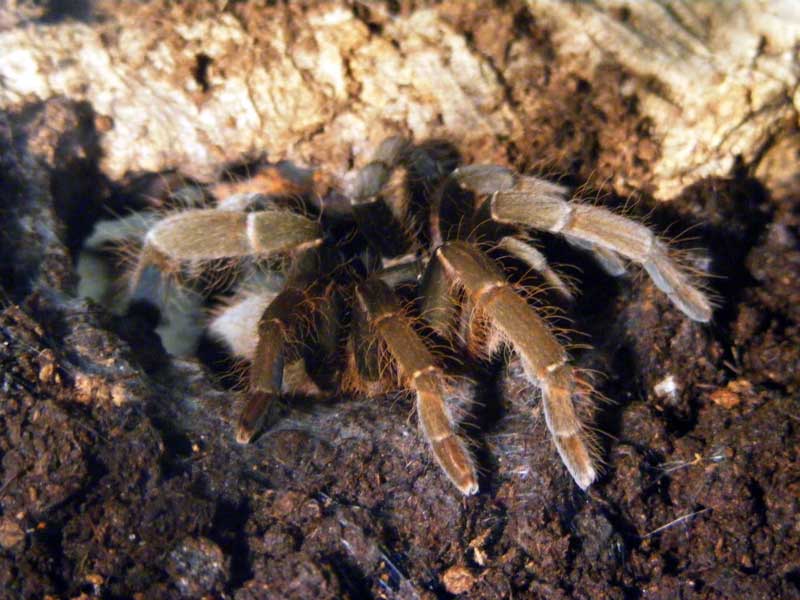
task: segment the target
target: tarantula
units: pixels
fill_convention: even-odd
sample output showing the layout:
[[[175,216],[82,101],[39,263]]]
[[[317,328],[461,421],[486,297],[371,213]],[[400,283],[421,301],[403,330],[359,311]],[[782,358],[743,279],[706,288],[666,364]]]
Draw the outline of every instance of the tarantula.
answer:
[[[128,286],[129,301],[165,309],[165,290],[175,287],[174,275],[189,266],[254,259],[273,268],[276,256],[285,275],[279,289],[241,294],[219,309],[209,328],[235,352],[251,361],[244,408],[235,429],[236,441],[247,444],[258,431],[272,401],[305,381],[322,388],[345,387],[373,396],[398,386],[416,393],[416,410],[423,435],[442,471],[465,496],[478,492],[477,470],[454,418],[451,387],[442,356],[435,355],[427,338],[435,335],[440,347],[446,341],[451,353],[490,357],[503,346],[518,354],[526,378],[540,388],[546,423],[560,456],[576,483],[584,490],[597,478],[591,438],[576,411],[575,400],[586,391],[552,329],[507,277],[489,253],[503,251],[537,271],[552,288],[569,298],[570,289],[524,236],[530,229],[558,234],[577,247],[589,250],[609,273],[620,276],[625,270],[624,259],[640,264],[672,302],[693,321],[708,322],[713,311],[707,297],[649,228],[601,207],[569,201],[566,187],[493,165],[459,166],[436,150],[435,144],[414,145],[399,136],[381,142],[371,161],[357,173],[348,195],[322,185],[319,174],[279,165],[270,172],[284,183],[256,194],[233,194],[214,208],[190,208],[147,221],[142,246]]]

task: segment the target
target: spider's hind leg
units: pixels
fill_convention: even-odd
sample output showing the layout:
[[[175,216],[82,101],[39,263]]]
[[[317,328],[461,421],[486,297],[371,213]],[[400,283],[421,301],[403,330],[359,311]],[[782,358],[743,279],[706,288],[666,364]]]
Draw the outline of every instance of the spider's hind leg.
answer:
[[[147,233],[138,270],[154,263],[163,268],[168,265],[254,256],[266,256],[282,252],[318,245],[321,237],[319,226],[317,222],[301,215],[285,210],[266,210],[247,213],[227,210],[199,209],[178,213],[160,221]]]
[[[706,294],[695,285],[689,274],[670,255],[668,248],[646,226],[601,207],[568,202],[566,188],[535,177],[521,176],[501,167],[475,166],[457,169],[452,176],[461,185],[478,193],[491,194],[491,215],[494,220],[501,223],[528,227],[563,235],[572,242],[593,249],[601,263],[614,274],[622,271],[617,255],[642,265],[654,282],[685,315],[698,322],[709,322],[712,312],[712,306]]]

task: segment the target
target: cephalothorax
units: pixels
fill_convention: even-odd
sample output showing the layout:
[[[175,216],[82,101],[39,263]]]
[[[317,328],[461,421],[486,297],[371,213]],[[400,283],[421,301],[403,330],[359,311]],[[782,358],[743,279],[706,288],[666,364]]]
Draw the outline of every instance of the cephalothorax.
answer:
[[[432,144],[416,146],[397,136],[381,143],[371,162],[358,172],[348,194],[321,188],[313,172],[284,170],[293,179],[288,191],[233,195],[212,208],[189,208],[149,223],[129,286],[129,301],[162,307],[177,271],[223,261],[278,262],[282,282],[277,288],[257,284],[264,278],[258,269],[243,270],[246,288],[220,309],[208,327],[237,354],[251,361],[245,406],[235,430],[236,440],[246,444],[258,431],[272,401],[293,388],[354,389],[373,396],[398,387],[413,391],[421,430],[442,470],[464,495],[479,490],[474,462],[461,436],[449,397],[451,387],[441,351],[432,352],[431,335],[453,355],[490,356],[504,346],[518,355],[526,377],[541,389],[544,415],[559,454],[577,484],[585,490],[597,477],[589,436],[576,411],[576,397],[587,393],[558,338],[490,255],[502,252],[536,270],[551,287],[569,298],[570,289],[524,236],[533,229],[561,235],[577,247],[589,250],[610,274],[622,274],[625,260],[638,263],[679,309],[695,321],[708,322],[712,311],[709,300],[649,228],[601,207],[568,201],[568,189],[539,178],[519,175],[504,167],[484,165],[457,167]]]

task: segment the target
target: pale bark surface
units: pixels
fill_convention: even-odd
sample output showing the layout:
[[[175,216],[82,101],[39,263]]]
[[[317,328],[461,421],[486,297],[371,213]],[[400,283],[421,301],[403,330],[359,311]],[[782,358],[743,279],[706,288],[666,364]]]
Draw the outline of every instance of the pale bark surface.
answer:
[[[751,165],[784,131],[797,128],[800,93],[797,86],[800,69],[796,47],[800,34],[800,4],[789,1],[736,0],[729,2],[654,1],[640,2],[596,1],[571,3],[548,0],[530,0],[529,7],[553,32],[551,39],[559,59],[591,80],[598,75],[597,66],[607,61],[621,65],[630,75],[629,90],[638,98],[641,113],[650,117],[660,149],[660,157],[653,162],[649,179],[654,185],[657,198],[670,198],[705,177],[730,175],[737,159]]]
[[[663,200],[705,177],[730,175],[736,160],[755,163],[781,131],[797,126],[800,8],[792,0],[715,2],[556,2],[532,0],[523,6],[496,8],[484,3],[446,3],[432,7],[402,3],[399,12],[382,3],[314,3],[261,9],[250,3],[189,3],[172,7],[159,3],[100,2],[80,20],[70,18],[42,24],[24,13],[22,1],[6,9],[0,41],[0,107],[7,109],[56,96],[90,102],[102,124],[102,170],[114,180],[129,171],[156,171],[178,166],[188,176],[213,179],[223,164],[256,154],[320,164],[340,174],[389,133],[402,132],[415,138],[444,137],[466,149],[467,157],[487,161],[510,161],[508,145],[531,161],[548,161],[564,143],[547,131],[547,121],[560,119],[552,99],[551,78],[582,79],[598,90],[611,86],[615,95],[600,106],[633,103],[650,126],[643,149],[638,147],[643,132],[602,133],[601,153],[610,156],[595,174],[598,181],[611,182],[618,193],[647,188]],[[615,115],[604,109],[612,127]]]

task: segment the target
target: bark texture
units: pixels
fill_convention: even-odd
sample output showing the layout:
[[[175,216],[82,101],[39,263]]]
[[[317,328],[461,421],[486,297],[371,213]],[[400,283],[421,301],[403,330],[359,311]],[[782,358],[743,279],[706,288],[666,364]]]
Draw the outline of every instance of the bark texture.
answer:
[[[582,126],[565,127],[564,113],[587,86],[614,95],[598,107],[606,119],[634,104],[642,123],[624,136],[601,130],[596,151],[607,155],[608,168],[594,174],[621,193],[644,188],[664,200],[705,177],[730,175],[738,159],[752,165],[782,131],[797,126],[798,62],[794,46],[800,34],[800,8],[792,1],[679,2],[564,2],[532,0],[526,4],[446,3],[428,7],[421,3],[302,3],[266,8],[245,2],[212,2],[177,4],[119,2],[77,3],[73,14],[57,15],[19,1],[5,10],[0,41],[0,106],[7,109],[57,96],[90,103],[102,125],[102,170],[115,180],[128,171],[156,171],[178,166],[190,177],[214,179],[223,164],[253,153],[324,164],[339,174],[389,133],[402,132],[417,138],[444,137],[467,149],[468,157],[490,161],[513,161],[519,153],[563,171],[563,164],[552,164],[553,146],[573,154],[570,140]]]

